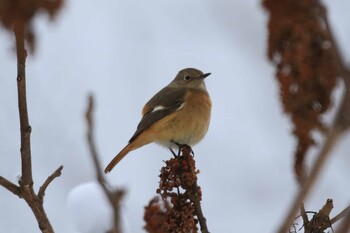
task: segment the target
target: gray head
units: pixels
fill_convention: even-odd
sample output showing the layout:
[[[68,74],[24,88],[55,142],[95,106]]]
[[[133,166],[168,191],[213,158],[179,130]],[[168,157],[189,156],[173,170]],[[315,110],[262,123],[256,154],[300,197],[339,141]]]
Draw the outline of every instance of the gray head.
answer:
[[[182,87],[197,89],[206,90],[204,79],[212,73],[204,73],[201,71],[197,69],[193,68],[187,68],[180,71],[179,72],[175,78],[169,85],[169,86],[177,88]]]

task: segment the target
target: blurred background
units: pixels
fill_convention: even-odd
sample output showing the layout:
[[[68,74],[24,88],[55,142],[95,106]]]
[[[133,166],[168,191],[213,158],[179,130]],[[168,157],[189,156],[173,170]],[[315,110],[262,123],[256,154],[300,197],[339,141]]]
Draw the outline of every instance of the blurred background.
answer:
[[[206,138],[194,148],[197,167],[200,171],[198,184],[202,187],[203,196],[202,205],[211,232],[274,232],[285,215],[297,190],[293,172],[293,155],[296,142],[292,135],[290,120],[282,111],[273,66],[266,60],[267,28],[267,15],[258,0],[238,1],[221,0],[215,1],[157,1],[120,1],[67,1],[55,21],[49,23],[47,14],[37,17],[33,26],[37,36],[36,51],[27,58],[27,78],[29,118],[32,129],[32,152],[33,174],[36,190],[48,176],[60,165],[64,166],[63,174],[50,185],[46,193],[45,208],[56,232],[75,233],[102,233],[108,228],[110,211],[99,189],[94,183],[95,173],[87,146],[85,133],[86,129],[84,114],[87,103],[87,95],[93,92],[96,102],[95,118],[96,140],[101,161],[104,166],[124,147],[136,128],[141,116],[141,110],[146,101],[172,80],[180,69],[194,67],[213,74],[205,81],[213,103],[211,126]],[[122,208],[124,233],[142,233],[144,207],[155,194],[158,184],[159,171],[164,161],[172,156],[167,150],[152,144],[129,154],[107,178],[111,184],[128,189]],[[16,82],[16,59],[14,51],[14,37],[1,29],[0,44],[0,174],[16,183],[20,174],[20,140]],[[334,198],[332,217],[348,205],[350,188],[348,184],[350,159],[348,155],[350,150],[349,135],[345,136],[336,149],[321,178],[305,205],[307,210],[318,211],[328,198]],[[39,232],[36,220],[25,202],[1,187],[0,192],[0,232]],[[327,0],[326,4],[333,30],[347,61],[350,53],[349,1]],[[335,106],[342,92],[342,86],[340,82],[333,98]],[[315,147],[309,152],[308,161],[312,161],[319,148]],[[325,116],[325,122],[331,122],[335,108]],[[321,135],[314,135],[321,141]]]

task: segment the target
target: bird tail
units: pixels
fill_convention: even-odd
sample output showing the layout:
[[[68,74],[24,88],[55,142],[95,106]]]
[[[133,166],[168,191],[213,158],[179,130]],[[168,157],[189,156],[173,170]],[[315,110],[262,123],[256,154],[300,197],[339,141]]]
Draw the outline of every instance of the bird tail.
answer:
[[[113,159],[107,166],[104,171],[104,173],[108,173],[123,159],[128,153],[134,149],[136,149],[132,147],[132,144],[129,144],[123,148]]]

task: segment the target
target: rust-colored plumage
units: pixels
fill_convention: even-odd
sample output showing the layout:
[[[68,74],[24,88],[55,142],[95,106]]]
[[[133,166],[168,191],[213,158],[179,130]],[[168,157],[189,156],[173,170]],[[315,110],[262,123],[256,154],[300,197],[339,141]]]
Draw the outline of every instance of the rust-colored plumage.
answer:
[[[174,142],[181,144],[194,145],[198,143],[205,135],[209,127],[211,108],[211,101],[205,86],[204,80],[210,73],[205,74],[197,69],[192,68],[188,68],[180,71],[174,80],[167,86],[160,91],[148,101],[142,111],[143,116],[138,126],[136,131],[129,141],[128,145],[123,148],[112,160],[105,169],[105,173],[110,172],[129,152],[152,142],[158,143],[167,147],[171,147]]]

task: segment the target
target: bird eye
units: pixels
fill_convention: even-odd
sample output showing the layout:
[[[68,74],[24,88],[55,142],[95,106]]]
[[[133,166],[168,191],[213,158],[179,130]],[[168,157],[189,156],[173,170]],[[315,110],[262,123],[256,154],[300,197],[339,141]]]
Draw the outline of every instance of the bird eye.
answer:
[[[191,78],[191,76],[189,75],[185,75],[183,79],[186,81],[189,81]]]

